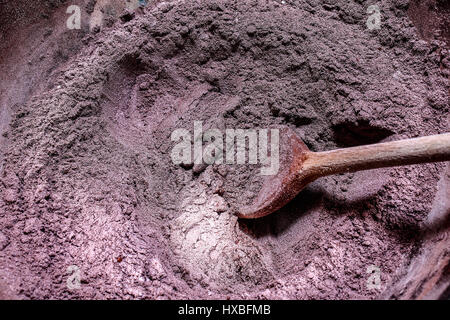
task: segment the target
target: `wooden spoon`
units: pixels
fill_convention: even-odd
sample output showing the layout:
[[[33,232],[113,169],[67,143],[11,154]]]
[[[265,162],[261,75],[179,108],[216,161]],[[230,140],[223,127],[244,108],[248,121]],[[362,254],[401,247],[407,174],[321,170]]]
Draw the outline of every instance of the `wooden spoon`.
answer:
[[[390,167],[433,162],[450,161],[450,133],[376,144],[340,149],[324,152],[311,152],[299,137],[290,129],[281,131],[282,139],[288,143],[289,154],[281,161],[279,170],[277,174],[266,179],[261,190],[252,205],[241,208],[238,213],[238,217],[247,219],[263,217],[277,211],[289,202],[308,184],[320,177],[336,174],[386,167]]]

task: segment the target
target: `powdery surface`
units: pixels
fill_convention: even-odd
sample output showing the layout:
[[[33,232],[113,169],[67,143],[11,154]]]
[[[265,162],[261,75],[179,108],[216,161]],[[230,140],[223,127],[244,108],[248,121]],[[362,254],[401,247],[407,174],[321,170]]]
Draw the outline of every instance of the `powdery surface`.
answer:
[[[252,200],[262,183],[258,168],[250,166],[199,165],[184,168],[172,164],[170,134],[177,128],[193,129],[193,121],[202,121],[205,129],[292,127],[313,151],[440,133],[448,131],[448,50],[441,40],[421,41],[407,14],[407,1],[382,1],[382,27],[378,32],[366,29],[366,3],[310,0],[281,3],[270,1],[198,1],[153,2],[133,18],[129,14],[98,34],[87,34],[82,40],[82,49],[48,80],[48,86],[15,106],[5,148],[0,187],[0,291],[5,295],[22,298],[246,298],[327,299],[419,297],[424,290],[436,298],[449,285],[444,271],[448,268],[448,231],[441,223],[448,220],[448,174],[443,163],[354,173],[320,179],[303,191],[294,201],[274,215],[254,221],[238,221],[233,214],[236,207]],[[67,268],[75,264],[81,271],[81,289],[69,291]],[[381,268],[381,290],[369,290],[367,283],[369,266]],[[429,289],[413,281],[430,278],[431,268],[436,268]],[[423,267],[424,254],[437,263]]]

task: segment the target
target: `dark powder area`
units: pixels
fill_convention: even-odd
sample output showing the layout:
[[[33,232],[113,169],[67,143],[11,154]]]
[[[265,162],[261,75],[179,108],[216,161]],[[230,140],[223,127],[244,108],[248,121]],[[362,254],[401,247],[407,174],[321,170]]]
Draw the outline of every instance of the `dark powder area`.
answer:
[[[448,6],[445,1],[429,1],[425,11],[419,1],[394,0],[376,1],[320,1],[316,0],[256,1],[209,0],[205,1],[149,1],[146,7],[131,11],[110,1],[74,1],[84,9],[82,30],[67,30],[67,1],[34,1],[39,10],[18,10],[25,2],[0,4],[1,17],[0,73],[0,298],[41,299],[375,299],[445,298],[449,291],[450,236],[448,224],[450,213],[450,167],[441,163],[364,171],[322,178],[311,184],[278,213],[257,220],[241,221],[235,215],[236,208],[252,202],[264,180],[257,165],[205,165],[183,166],[172,164],[172,131],[185,128],[193,134],[194,121],[202,121],[203,130],[278,128],[288,127],[296,132],[313,152],[440,133],[449,132],[449,87]],[[381,29],[367,29],[367,7],[372,4],[380,6]],[[80,289],[69,289],[67,282],[74,267],[81,273]],[[374,270],[379,270],[380,286],[375,289],[367,284]],[[105,24],[89,24],[89,17],[109,13]],[[31,22],[9,18],[21,11]]]

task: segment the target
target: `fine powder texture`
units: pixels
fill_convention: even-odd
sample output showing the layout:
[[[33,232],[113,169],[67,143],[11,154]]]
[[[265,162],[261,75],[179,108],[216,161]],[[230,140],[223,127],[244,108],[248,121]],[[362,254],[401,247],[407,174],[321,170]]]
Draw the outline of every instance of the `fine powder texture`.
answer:
[[[213,0],[209,1],[149,1],[149,5],[132,15],[128,12],[95,33],[85,29],[66,35],[63,6],[48,23],[59,24],[60,31],[47,32],[47,50],[56,50],[51,57],[38,58],[12,72],[19,83],[20,99],[6,83],[0,84],[2,94],[0,156],[0,295],[22,298],[82,299],[201,299],[356,299],[438,297],[449,285],[448,274],[450,239],[445,223],[449,221],[450,167],[442,163],[373,170],[322,178],[311,184],[283,209],[265,218],[243,222],[234,215],[236,208],[253,200],[264,181],[256,165],[205,165],[181,166],[173,164],[171,133],[180,127],[193,132],[194,121],[201,121],[204,129],[247,129],[289,127],[296,132],[313,152],[447,132],[449,128],[448,78],[450,59],[445,34],[423,40],[407,13],[419,14],[407,0],[372,1],[251,1]],[[382,22],[380,30],[368,30],[366,8],[372,3],[380,5]],[[81,286],[73,291],[66,285],[74,266],[81,273]],[[380,286],[375,289],[367,284],[373,268],[380,270]],[[6,59],[21,60],[5,54]],[[39,34],[45,38],[45,28]]]

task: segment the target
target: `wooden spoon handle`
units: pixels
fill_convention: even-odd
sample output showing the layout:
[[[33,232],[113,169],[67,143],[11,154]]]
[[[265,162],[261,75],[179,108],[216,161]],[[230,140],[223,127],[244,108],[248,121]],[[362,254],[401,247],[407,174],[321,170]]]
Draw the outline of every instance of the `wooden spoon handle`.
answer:
[[[432,162],[450,161],[450,133],[443,134],[376,144],[347,148],[324,152],[313,152],[309,153],[305,161],[301,170],[305,170],[313,176],[318,177],[339,173],[352,172],[371,169]]]

